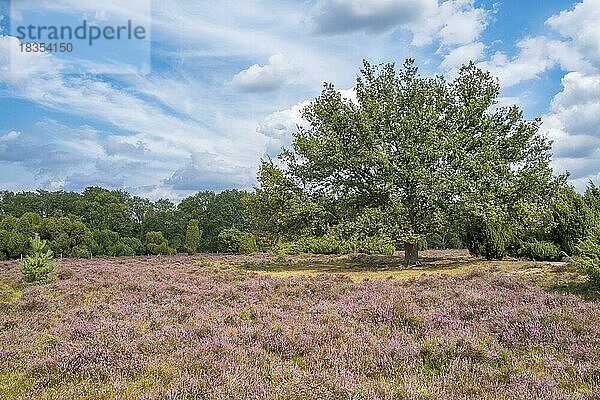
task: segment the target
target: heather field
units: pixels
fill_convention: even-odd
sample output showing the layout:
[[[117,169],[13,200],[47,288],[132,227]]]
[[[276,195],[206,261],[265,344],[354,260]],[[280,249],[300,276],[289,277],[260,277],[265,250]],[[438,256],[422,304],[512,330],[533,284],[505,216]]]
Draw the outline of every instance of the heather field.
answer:
[[[299,257],[283,260],[267,255],[238,256],[144,257],[97,260],[63,260],[55,283],[23,288],[17,262],[0,262],[0,399],[100,399],[540,399],[600,399],[600,309],[596,292],[587,287],[579,275],[562,264],[508,261],[482,262],[459,252],[451,254],[424,252],[425,265],[404,270],[398,257]]]

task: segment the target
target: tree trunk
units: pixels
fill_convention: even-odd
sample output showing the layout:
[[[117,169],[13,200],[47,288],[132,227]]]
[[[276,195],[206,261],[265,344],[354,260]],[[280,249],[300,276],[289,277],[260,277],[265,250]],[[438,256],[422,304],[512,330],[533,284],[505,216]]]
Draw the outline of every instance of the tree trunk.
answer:
[[[404,265],[407,266],[417,265],[419,264],[418,257],[418,247],[417,243],[404,243],[405,256],[404,257]]]

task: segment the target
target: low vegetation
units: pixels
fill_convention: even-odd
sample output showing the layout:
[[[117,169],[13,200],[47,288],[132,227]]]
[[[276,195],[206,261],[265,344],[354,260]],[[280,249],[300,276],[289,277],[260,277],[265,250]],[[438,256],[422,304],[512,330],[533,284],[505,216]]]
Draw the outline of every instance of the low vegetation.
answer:
[[[20,268],[23,274],[25,283],[30,284],[42,284],[49,283],[55,280],[56,277],[53,273],[59,263],[49,261],[53,258],[52,250],[48,249],[46,241],[40,239],[36,233],[36,236],[30,240],[31,254],[20,264]]]
[[[597,302],[583,300],[580,296],[547,291],[528,282],[529,272],[546,268],[544,263],[521,262],[512,272],[513,261],[481,261],[458,251],[457,255],[423,252],[424,267],[401,279],[364,279],[380,270],[389,274],[400,269],[401,257],[296,256],[283,262],[270,255],[239,256],[165,257],[158,263],[153,257],[94,260],[65,260],[57,270],[58,280],[49,285],[24,287],[22,295],[12,294],[0,298],[0,398],[126,398],[130,399],[173,398],[398,399],[595,399],[600,388],[600,309]],[[21,280],[17,262],[0,263],[0,288],[16,288]],[[307,268],[312,265],[316,273],[276,277],[241,270]],[[346,272],[361,267],[368,275],[352,281]],[[438,274],[418,277],[426,269]],[[477,266],[489,266],[486,273]]]

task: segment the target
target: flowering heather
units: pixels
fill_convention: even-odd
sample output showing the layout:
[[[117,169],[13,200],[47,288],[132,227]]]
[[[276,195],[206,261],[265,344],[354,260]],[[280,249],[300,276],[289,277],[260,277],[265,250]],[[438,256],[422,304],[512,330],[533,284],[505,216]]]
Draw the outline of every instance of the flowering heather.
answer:
[[[56,283],[24,288],[21,296],[7,293],[20,291],[20,273],[16,262],[0,263],[0,334],[0,398],[105,399],[509,399],[600,399],[600,308],[596,302],[586,302],[573,295],[559,295],[524,286],[517,279],[481,273],[464,274],[457,277],[431,276],[406,281],[370,280],[354,283],[342,275],[279,278],[198,263],[191,257],[164,257],[161,261],[151,258],[63,261]]]

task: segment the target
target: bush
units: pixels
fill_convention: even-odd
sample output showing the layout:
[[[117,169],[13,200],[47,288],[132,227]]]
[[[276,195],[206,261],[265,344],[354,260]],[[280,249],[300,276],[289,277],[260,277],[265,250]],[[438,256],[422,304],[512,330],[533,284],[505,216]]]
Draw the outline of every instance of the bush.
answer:
[[[554,261],[560,259],[560,251],[559,247],[555,244],[551,242],[539,241],[532,242],[527,242],[523,244],[522,251],[522,255],[532,260],[541,261]]]
[[[10,235],[7,245],[7,253],[8,257],[13,258],[18,258],[20,255],[27,254],[29,245],[27,237],[23,234],[13,231]]]
[[[187,253],[191,255],[196,254],[199,246],[202,232],[200,230],[198,226],[198,220],[193,219],[189,221],[186,234],[186,249]]]
[[[591,283],[600,287],[600,221],[597,221],[585,240],[581,241],[576,248],[576,251],[580,258],[572,261],[574,264],[582,270],[582,272],[586,274]]]
[[[392,255],[395,251],[395,247],[389,238],[368,238],[360,241],[357,247],[358,252],[370,254],[375,255]]]
[[[470,253],[478,257],[482,256],[489,260],[492,259],[501,259],[507,255],[508,248],[512,239],[512,235],[509,229],[505,226],[497,222],[490,222],[481,217],[476,217],[470,221],[467,227],[467,231],[465,237],[465,242]]]
[[[239,241],[238,248],[239,253],[246,254],[252,253],[257,251],[257,246],[256,239],[254,235],[250,233],[244,233],[240,239]]]
[[[33,284],[42,284],[51,282],[56,279],[56,276],[52,273],[58,264],[56,263],[48,263],[48,261],[52,259],[53,255],[52,251],[47,248],[47,243],[45,240],[41,240],[38,234],[34,234],[36,236],[30,239],[31,253],[20,266],[26,283]]]
[[[112,249],[113,249],[113,255],[118,256],[133,256],[136,254],[134,250],[123,242],[123,241],[119,240],[114,246]]]
[[[152,231],[146,233],[146,248],[148,252],[154,255],[168,255],[175,254],[176,250],[169,247],[169,243],[163,236],[162,232]]]
[[[68,255],[73,254],[73,249],[77,246],[85,246],[91,250],[94,241],[92,233],[83,222],[76,218],[71,216],[67,217],[66,216],[47,218],[43,219],[39,227],[41,237],[48,240],[51,248],[56,255],[61,254]]]
[[[91,254],[90,250],[87,246],[83,245],[78,245],[72,248],[70,255],[71,257],[80,258],[89,258]]]
[[[286,243],[280,243],[273,247],[271,250],[280,255],[289,255],[301,253],[326,254],[346,254],[361,253],[387,255],[392,255],[396,249],[389,238],[378,238],[348,239],[350,240],[336,238],[333,236],[327,235],[320,237],[304,237],[294,242]]]
[[[7,258],[9,253],[8,249],[8,245],[10,237],[10,232],[9,232],[5,230],[0,230],[0,260],[3,260]]]
[[[346,251],[354,252],[348,248],[352,245],[348,244],[340,240],[329,236],[324,236],[322,237],[313,237],[308,240],[308,252],[315,254],[340,254]]]
[[[239,231],[238,229],[223,229],[218,236],[218,245],[219,251],[226,253],[241,253],[248,254],[257,251],[256,239],[252,233]]]
[[[553,217],[556,224],[552,229],[550,233],[550,238],[553,242],[558,244],[563,251],[570,255],[575,253],[577,244],[585,238],[589,226],[590,214],[583,197],[575,191],[573,187],[568,186],[559,189],[557,195],[556,201],[553,205]]]
[[[111,256],[116,255],[116,249],[115,247],[119,241],[120,238],[118,233],[107,229],[100,230],[93,231],[94,244],[92,250],[94,254],[99,256],[104,255]]]
[[[120,238],[120,242],[126,246],[133,250],[134,255],[144,254],[145,252],[145,248],[142,242],[137,238],[128,237]]]

